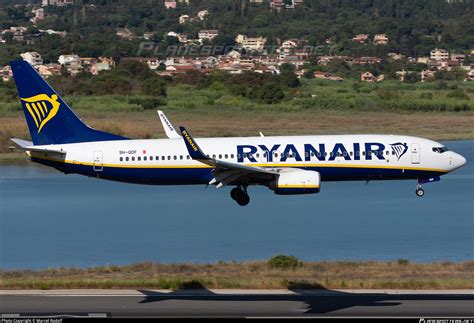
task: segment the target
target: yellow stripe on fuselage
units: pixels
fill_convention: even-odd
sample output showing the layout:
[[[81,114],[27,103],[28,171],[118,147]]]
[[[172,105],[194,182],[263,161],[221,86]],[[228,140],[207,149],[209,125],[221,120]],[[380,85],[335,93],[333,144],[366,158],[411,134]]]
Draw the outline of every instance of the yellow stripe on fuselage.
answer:
[[[278,163],[274,164],[242,164],[240,165],[250,166],[272,168],[279,167],[286,168],[290,167],[305,168],[310,167],[315,168],[319,167],[324,168],[332,167],[337,168],[357,168],[380,169],[403,170],[428,171],[443,173],[448,173],[448,171],[446,170],[434,168],[412,167],[406,166],[391,166],[369,165],[339,164],[285,164]],[[105,163],[100,165],[104,167],[120,168],[143,169],[163,168],[176,169],[215,168],[207,165],[139,165],[111,164],[105,164]],[[85,162],[70,160],[64,160],[38,155],[33,152],[30,156],[37,158],[69,164],[88,166],[94,166],[100,163]]]
[[[318,185],[295,185],[285,184],[283,185],[279,185],[276,187],[281,188],[299,189],[301,188],[316,189],[321,187]]]

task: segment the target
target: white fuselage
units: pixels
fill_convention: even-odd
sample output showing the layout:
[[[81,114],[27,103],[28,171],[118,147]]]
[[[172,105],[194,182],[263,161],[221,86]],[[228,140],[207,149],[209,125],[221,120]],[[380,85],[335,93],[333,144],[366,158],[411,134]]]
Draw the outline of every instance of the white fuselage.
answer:
[[[422,138],[393,135],[329,135],[321,136],[236,137],[228,138],[199,138],[195,140],[207,155],[215,159],[245,165],[269,168],[299,168],[320,171],[322,180],[352,180],[428,178],[444,174],[464,165],[465,159],[460,155],[450,151],[439,152],[438,148],[444,148],[442,144]],[[151,139],[147,140],[124,140],[67,144],[42,146],[51,149],[66,151],[64,159],[38,157],[35,161],[49,164],[64,171],[126,182],[141,182],[151,184],[188,184],[207,183],[211,177],[210,172],[213,168],[190,158],[185,145],[182,139]]]

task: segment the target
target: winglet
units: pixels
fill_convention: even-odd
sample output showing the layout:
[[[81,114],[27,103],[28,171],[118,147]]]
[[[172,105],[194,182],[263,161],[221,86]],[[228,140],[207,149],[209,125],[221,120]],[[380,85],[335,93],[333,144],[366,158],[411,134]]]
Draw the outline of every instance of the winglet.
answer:
[[[159,116],[163,127],[166,134],[169,139],[176,139],[181,138],[181,137],[175,129],[171,123],[165,115],[163,111],[159,110],[157,110],[157,112]]]
[[[209,160],[209,158],[205,155],[192,137],[189,133],[185,128],[185,127],[180,126],[180,131],[183,138],[189,154],[193,160]]]

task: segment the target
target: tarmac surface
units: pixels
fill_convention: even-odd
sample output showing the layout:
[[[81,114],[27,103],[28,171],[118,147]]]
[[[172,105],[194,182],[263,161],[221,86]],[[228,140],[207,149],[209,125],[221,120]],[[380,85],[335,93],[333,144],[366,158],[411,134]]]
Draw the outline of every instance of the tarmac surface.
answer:
[[[166,290],[51,290],[47,291],[37,290],[0,290],[0,318],[31,317],[313,317],[377,317],[474,318],[474,291],[470,290],[429,291],[411,290],[236,290],[187,290],[174,292]]]

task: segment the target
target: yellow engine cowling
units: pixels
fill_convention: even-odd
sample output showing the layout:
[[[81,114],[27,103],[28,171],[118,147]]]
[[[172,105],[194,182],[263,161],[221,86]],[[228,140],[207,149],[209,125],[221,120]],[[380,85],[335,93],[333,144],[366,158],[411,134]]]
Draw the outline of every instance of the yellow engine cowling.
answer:
[[[301,170],[295,170],[293,171],[285,172],[278,175],[275,180],[271,183],[270,187],[274,192],[276,194],[282,195],[305,194],[312,194],[320,192],[320,188],[321,180],[320,173],[315,171]]]

